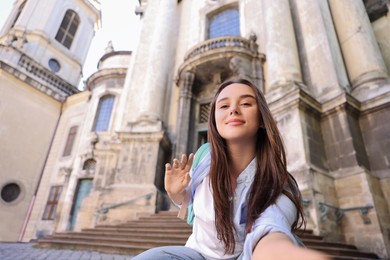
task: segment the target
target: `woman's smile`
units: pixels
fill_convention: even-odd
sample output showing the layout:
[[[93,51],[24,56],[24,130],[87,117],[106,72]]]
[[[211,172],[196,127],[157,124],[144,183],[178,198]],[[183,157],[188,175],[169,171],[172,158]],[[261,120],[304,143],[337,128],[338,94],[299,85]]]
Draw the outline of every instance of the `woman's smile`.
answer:
[[[225,123],[232,126],[237,126],[245,124],[245,121],[243,120],[238,119],[234,118],[229,120]]]
[[[223,89],[219,95],[216,102],[215,117],[217,129],[220,136],[227,141],[249,140],[255,140],[260,123],[260,113],[253,89],[244,84],[234,83]]]

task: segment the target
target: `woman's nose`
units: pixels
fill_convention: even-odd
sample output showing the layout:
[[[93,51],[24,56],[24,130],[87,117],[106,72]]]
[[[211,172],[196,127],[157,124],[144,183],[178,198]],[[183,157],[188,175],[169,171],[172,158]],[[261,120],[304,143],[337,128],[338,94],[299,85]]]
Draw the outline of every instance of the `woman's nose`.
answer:
[[[237,114],[239,114],[239,110],[237,105],[231,105],[230,110],[230,115]]]

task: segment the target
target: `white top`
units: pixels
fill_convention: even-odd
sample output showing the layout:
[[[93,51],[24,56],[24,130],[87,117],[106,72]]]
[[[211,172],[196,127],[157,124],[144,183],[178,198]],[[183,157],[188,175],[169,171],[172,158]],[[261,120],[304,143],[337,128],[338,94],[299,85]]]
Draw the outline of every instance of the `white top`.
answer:
[[[236,232],[235,240],[236,244],[234,253],[231,255],[225,255],[224,245],[217,238],[215,224],[215,215],[214,206],[209,176],[205,177],[203,181],[196,189],[193,201],[193,208],[195,216],[193,227],[193,231],[186,244],[186,246],[194,249],[201,253],[207,260],[226,259],[236,259],[239,257],[243,259],[250,259],[254,248],[259,240],[268,233],[277,232],[282,232],[290,237],[294,243],[298,244],[294,236],[291,231],[291,226],[295,220],[297,212],[295,206],[289,198],[284,195],[280,195],[275,204],[267,208],[256,221],[250,233],[246,234],[245,229],[246,215],[246,203],[256,170],[256,159],[253,159],[246,169],[241,173],[237,179],[237,185],[234,197],[233,221]]]

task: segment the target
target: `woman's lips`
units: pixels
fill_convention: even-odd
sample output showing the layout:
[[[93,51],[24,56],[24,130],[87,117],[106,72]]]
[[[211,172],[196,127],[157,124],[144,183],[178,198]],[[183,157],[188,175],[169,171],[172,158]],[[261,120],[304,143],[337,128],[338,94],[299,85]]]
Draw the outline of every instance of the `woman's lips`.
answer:
[[[231,119],[226,122],[227,125],[231,125],[235,126],[237,125],[241,125],[245,123],[245,121],[238,119]]]

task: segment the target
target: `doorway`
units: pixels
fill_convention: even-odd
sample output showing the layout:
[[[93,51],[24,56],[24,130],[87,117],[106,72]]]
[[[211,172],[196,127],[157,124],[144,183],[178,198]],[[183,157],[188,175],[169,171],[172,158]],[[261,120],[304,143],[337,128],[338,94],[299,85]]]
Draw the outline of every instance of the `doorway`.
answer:
[[[79,179],[73,203],[70,216],[70,223],[69,230],[73,232],[75,225],[77,221],[77,216],[80,208],[85,197],[87,197],[92,189],[93,179]]]

